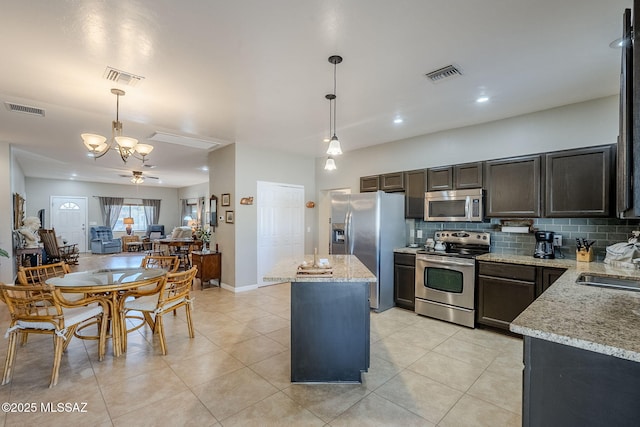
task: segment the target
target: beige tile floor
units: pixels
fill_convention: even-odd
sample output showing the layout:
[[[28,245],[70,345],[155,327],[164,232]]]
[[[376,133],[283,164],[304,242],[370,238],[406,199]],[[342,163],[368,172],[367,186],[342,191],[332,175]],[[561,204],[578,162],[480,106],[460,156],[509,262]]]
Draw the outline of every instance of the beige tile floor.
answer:
[[[49,336],[31,336],[26,346],[19,349],[12,384],[0,386],[0,402],[36,403],[38,411],[29,413],[0,412],[0,425],[61,426],[156,426],[160,425],[219,426],[289,426],[517,426],[521,424],[522,340],[486,330],[465,328],[416,315],[410,311],[394,308],[371,316],[371,366],[362,384],[328,384],[306,385],[290,384],[290,329],[289,284],[279,284],[244,293],[235,294],[219,288],[194,289],[196,338],[189,340],[183,311],[176,316],[166,316],[168,355],[160,355],[158,341],[146,327],[130,333],[127,354],[115,359],[109,351],[103,362],[98,362],[96,342],[74,338],[63,358],[58,386],[47,389],[52,359],[52,345]],[[81,258],[79,269],[107,266],[139,265],[140,256],[89,256]],[[39,405],[48,402],[86,403],[85,412],[42,412]],[[8,324],[5,304],[0,304],[0,331]],[[7,340],[0,340],[0,362],[4,363]]]

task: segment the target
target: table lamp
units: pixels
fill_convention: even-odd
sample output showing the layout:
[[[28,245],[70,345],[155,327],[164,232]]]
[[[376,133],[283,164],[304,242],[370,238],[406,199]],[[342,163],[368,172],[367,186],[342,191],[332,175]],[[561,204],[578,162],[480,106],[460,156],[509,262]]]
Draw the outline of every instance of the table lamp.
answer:
[[[131,217],[127,217],[123,219],[123,222],[126,226],[126,231],[127,235],[131,235],[132,233],[132,226],[134,223],[134,219]]]

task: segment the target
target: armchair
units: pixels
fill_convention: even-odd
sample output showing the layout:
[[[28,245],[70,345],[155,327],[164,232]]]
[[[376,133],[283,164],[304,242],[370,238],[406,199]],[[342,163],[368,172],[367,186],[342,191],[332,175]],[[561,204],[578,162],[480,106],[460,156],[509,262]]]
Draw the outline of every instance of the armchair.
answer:
[[[165,238],[165,232],[164,225],[154,224],[150,224],[152,225],[148,225],[145,237],[151,240],[160,239]]]
[[[121,252],[122,244],[120,238],[114,238],[111,228],[106,226],[97,226],[95,227],[91,227],[90,231],[91,235],[91,252],[95,254],[102,254],[117,253]]]

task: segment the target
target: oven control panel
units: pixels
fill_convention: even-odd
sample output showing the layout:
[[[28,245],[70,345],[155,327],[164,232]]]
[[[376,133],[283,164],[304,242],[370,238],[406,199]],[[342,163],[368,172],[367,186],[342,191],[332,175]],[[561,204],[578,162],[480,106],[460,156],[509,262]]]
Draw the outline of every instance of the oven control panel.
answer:
[[[490,233],[486,232],[466,231],[467,230],[450,231],[444,230],[435,232],[434,240],[443,242],[470,245],[483,245],[490,246]]]

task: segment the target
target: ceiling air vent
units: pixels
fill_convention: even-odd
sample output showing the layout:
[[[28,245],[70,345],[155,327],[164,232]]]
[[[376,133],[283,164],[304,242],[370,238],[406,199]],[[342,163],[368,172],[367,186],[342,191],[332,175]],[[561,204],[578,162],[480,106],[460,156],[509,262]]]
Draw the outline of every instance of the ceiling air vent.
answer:
[[[16,112],[44,117],[45,115],[45,110],[37,107],[22,105],[9,102],[5,102],[6,107],[9,111]]]
[[[135,87],[144,77],[136,75],[110,67],[106,67],[103,77],[104,78],[112,82],[118,83],[123,85]]]
[[[449,65],[447,66],[433,71],[426,74],[426,77],[430,79],[434,83],[438,83],[446,79],[462,75],[462,71],[457,67],[453,65]]]

